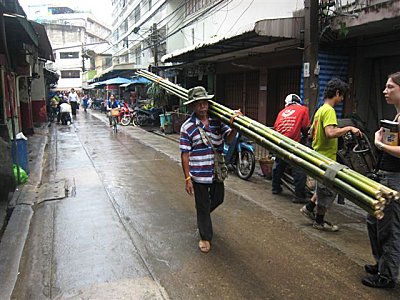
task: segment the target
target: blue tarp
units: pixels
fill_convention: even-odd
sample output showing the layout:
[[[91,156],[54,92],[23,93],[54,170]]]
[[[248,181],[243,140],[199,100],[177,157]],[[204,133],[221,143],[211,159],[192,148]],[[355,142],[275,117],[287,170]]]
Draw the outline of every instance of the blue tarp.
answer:
[[[121,77],[117,77],[115,78],[109,79],[105,81],[101,82],[104,84],[109,85],[115,85],[131,83],[132,81],[132,80]]]

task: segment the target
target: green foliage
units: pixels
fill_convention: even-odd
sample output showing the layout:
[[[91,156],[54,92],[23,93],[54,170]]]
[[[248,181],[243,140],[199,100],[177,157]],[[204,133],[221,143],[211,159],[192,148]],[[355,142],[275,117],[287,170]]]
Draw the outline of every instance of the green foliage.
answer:
[[[164,89],[158,84],[156,83],[152,83],[149,87],[147,91],[147,95],[152,99],[155,106],[160,107],[164,107],[167,103],[167,96]]]

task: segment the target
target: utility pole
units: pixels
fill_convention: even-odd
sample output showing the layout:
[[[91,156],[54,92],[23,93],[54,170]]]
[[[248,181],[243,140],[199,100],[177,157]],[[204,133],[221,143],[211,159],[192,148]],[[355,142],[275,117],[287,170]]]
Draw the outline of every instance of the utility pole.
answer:
[[[315,74],[318,58],[318,45],[319,41],[318,34],[319,30],[318,19],[318,11],[319,7],[318,0],[304,0],[305,8],[305,22],[304,43],[303,64],[304,86],[304,102],[308,106],[311,113],[315,110],[317,104],[319,91],[319,87],[317,75]]]
[[[83,74],[86,70],[85,65],[85,49],[83,43],[82,45],[82,49],[81,47],[82,55],[81,53],[82,59],[82,72]]]
[[[157,67],[158,65],[158,38],[157,23],[153,23],[152,30],[151,38],[152,40],[154,56],[154,66]]]

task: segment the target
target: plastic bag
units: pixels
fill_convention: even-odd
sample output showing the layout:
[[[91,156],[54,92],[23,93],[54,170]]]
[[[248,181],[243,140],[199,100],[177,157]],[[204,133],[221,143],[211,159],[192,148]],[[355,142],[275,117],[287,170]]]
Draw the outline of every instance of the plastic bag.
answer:
[[[27,182],[29,177],[23,168],[19,167],[20,175],[20,184],[25,183]],[[15,180],[18,184],[18,181],[17,166],[15,163],[13,166],[13,171]]]

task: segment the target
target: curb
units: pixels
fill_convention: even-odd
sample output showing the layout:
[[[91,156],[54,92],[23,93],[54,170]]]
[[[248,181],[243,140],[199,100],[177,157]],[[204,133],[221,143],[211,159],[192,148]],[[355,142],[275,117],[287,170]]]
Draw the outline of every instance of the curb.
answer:
[[[0,244],[0,265],[3,272],[0,272],[0,299],[10,299],[19,274],[19,267],[25,243],[29,232],[30,222],[33,215],[33,211],[31,207],[27,205],[17,205],[14,210],[9,221]]]
[[[21,203],[19,198],[23,195],[23,190],[28,186],[36,186],[40,184],[42,180],[43,166],[44,155],[48,144],[48,132],[47,128],[48,124],[44,123],[40,128],[37,128],[38,133],[30,138],[34,142],[31,142],[28,156],[30,162],[34,162],[30,167],[31,171],[29,180],[27,184],[21,185],[14,191],[12,198],[8,204],[8,208],[13,210],[8,222],[5,226],[3,234],[0,241],[0,270],[5,270],[0,273],[0,299],[10,299],[14,289],[19,273],[19,267],[25,244],[29,234],[31,220],[33,216],[34,212],[31,206]]]

